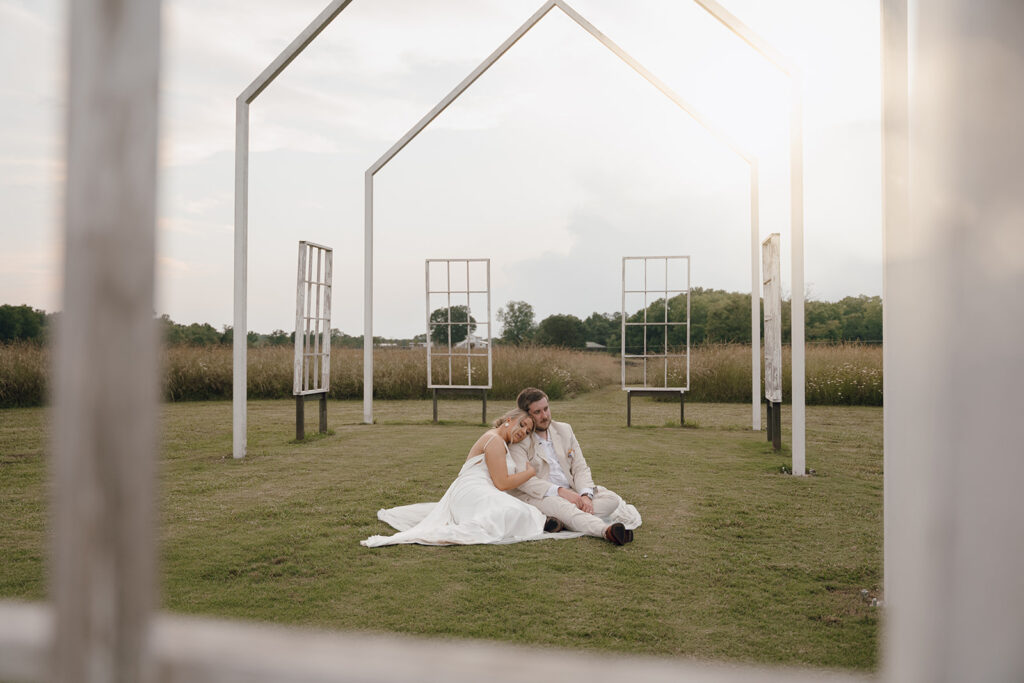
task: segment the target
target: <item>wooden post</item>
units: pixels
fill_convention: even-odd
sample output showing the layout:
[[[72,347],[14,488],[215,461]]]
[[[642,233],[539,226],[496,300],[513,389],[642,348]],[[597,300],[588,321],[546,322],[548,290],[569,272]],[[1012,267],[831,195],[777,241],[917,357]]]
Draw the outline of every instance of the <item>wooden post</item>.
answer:
[[[631,427],[631,403],[632,393],[631,391],[627,391],[627,427]]]
[[[481,389],[482,405],[482,424],[487,425],[487,389]]]
[[[68,168],[66,198],[64,304],[56,339],[54,393],[52,589],[56,618],[52,679],[59,681],[152,681],[155,673],[150,645],[150,619],[155,600],[154,483],[159,387],[157,330],[153,320],[160,4],[158,0],[123,2],[77,0],[70,4]]]
[[[303,395],[295,395],[296,407],[296,440],[300,441],[304,439],[304,405],[305,399]]]
[[[781,449],[781,424],[782,402],[772,402],[770,411],[772,426],[771,430],[773,449],[777,451]]]
[[[327,395],[325,391],[321,396],[319,400],[319,433],[326,434],[328,430],[327,425]]]
[[[773,411],[773,402],[769,400],[766,400],[766,439],[769,443],[773,441],[773,430],[774,426]]]

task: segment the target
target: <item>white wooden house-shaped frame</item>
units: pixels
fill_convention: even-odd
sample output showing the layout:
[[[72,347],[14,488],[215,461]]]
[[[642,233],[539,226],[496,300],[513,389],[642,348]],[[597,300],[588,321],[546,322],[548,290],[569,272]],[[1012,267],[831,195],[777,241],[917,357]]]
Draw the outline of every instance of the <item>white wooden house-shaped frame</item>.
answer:
[[[0,679],[100,681],[279,681],[534,680],[537,666],[552,678],[763,683],[779,681],[993,682],[1024,680],[1024,545],[1020,541],[1024,463],[1019,454],[1019,422],[1024,400],[1019,384],[1024,317],[1007,314],[999,295],[1024,289],[1024,263],[1005,249],[1024,212],[1024,139],[1017,133],[1024,92],[1018,66],[1024,58],[1024,5],[1013,0],[945,0],[909,14],[905,0],[883,1],[885,248],[885,635],[881,676],[712,664],[683,660],[528,650],[507,645],[305,631],[156,613],[155,484],[158,402],[158,342],[152,315],[154,299],[160,3],[156,0],[70,2],[68,183],[65,228],[64,316],[55,341],[51,601],[42,603],[0,602]]]
[[[756,158],[742,149],[736,142],[562,0],[547,0],[533,15],[385,153],[365,173],[364,284],[364,423],[373,423],[373,177],[379,171],[550,11],[556,7],[643,77],[746,162],[750,170],[751,241],[751,422],[753,430],[761,429],[760,402],[760,288],[758,206],[758,167]],[[791,192],[792,332],[792,444],[793,472],[803,474],[805,458],[805,386],[803,237],[802,102],[800,79],[796,67],[714,0],[693,0],[790,78],[792,95],[790,137]],[[247,281],[248,106],[283,71],[352,0],[334,0],[236,100],[235,279],[234,328],[246,329]],[[233,457],[244,458],[246,447],[246,344],[234,341],[233,382]]]

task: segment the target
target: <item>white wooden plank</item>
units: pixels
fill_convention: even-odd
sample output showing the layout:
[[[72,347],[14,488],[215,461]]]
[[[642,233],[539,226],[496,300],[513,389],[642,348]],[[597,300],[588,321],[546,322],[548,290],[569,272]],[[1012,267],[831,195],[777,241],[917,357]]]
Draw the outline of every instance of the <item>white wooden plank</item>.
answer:
[[[252,103],[265,88],[269,86],[306,47],[350,4],[352,0],[332,0],[328,6],[318,15],[240,95],[238,101],[248,103]]]
[[[236,102],[235,198],[234,217],[234,273],[233,306],[233,346],[232,399],[233,411],[232,426],[233,458],[238,459],[245,457],[247,441],[247,244],[249,133],[249,104],[239,98]]]
[[[305,309],[305,295],[306,289],[304,281],[309,248],[306,242],[300,241],[298,246],[296,292],[295,331],[293,369],[293,395],[300,395],[304,390],[304,362],[306,348],[305,321],[304,313]]]
[[[324,305],[325,313],[324,328],[324,348],[322,352],[322,372],[321,387],[324,392],[329,392],[330,388],[331,362],[331,342],[333,271],[333,249],[327,248],[324,278],[325,282]]]
[[[882,123],[883,239],[892,229],[897,236],[908,224],[909,137],[908,124],[908,23],[906,0],[887,0],[881,2],[882,82],[882,96],[883,100]],[[890,440],[894,435],[887,432],[884,436],[884,449],[883,470],[886,474],[886,484],[883,488],[884,529],[883,573],[884,595],[892,595],[890,584],[890,562],[893,555],[890,511],[897,504],[893,497],[890,474],[898,464],[891,462]],[[887,377],[897,360],[892,354],[887,332],[883,339],[883,364]],[[883,330],[888,330],[893,323],[890,319],[889,293],[885,293],[883,310]],[[883,268],[883,292],[887,292],[886,279],[889,268]],[[883,251],[886,258],[888,251],[883,240]]]
[[[802,82],[801,73],[794,73],[791,78],[792,100],[790,123],[791,213],[791,316],[791,417],[792,471],[795,476],[804,476],[806,469],[806,434],[805,307],[803,188]]]
[[[780,233],[773,233],[762,243],[762,255],[764,292],[763,296],[764,314],[765,398],[769,401],[777,403],[782,402],[782,368],[780,250]]]
[[[760,317],[760,275],[758,265],[759,233],[759,168],[756,159],[750,168],[751,250],[750,256],[751,266],[751,345],[752,429],[759,432],[761,426],[761,412],[760,389],[761,380]]]
[[[471,640],[441,640],[403,636],[332,632],[163,614],[156,617],[153,631],[154,655],[161,683],[354,683],[404,683],[408,681],[459,683],[486,680],[494,683],[537,682],[537,670],[545,671],[545,680],[584,680],[658,681],[714,683],[867,683],[875,678],[856,673],[786,667],[759,668],[740,664],[699,662],[689,659],[559,650]],[[0,655],[0,678],[46,681],[46,637],[51,611],[43,604],[22,605],[0,601]]]
[[[1024,528],[1021,499],[1024,477],[1021,437],[1024,320],[1018,294],[1024,290],[1024,144],[1019,115],[1024,105],[1024,3],[1013,0],[942,0],[921,5],[884,1],[886,26],[887,122],[895,126],[886,136],[885,315],[885,487],[893,490],[886,499],[888,639],[885,646],[886,673],[893,681],[1024,681]],[[910,66],[907,91],[902,89],[905,51]],[[901,136],[906,115],[910,141]],[[909,192],[901,183],[905,169]],[[907,16],[907,31],[898,25]]]
[[[368,169],[364,175],[364,334],[363,357],[363,421],[367,424],[373,424],[373,174]]]
[[[154,476],[157,428],[159,337],[153,317],[154,288],[158,89],[160,37],[160,3],[156,0],[113,3],[102,0],[78,0],[70,4],[68,177],[66,199],[64,298],[55,351],[54,390],[52,592],[57,617],[52,677],[72,681],[151,680],[153,671],[148,644],[150,610],[154,602]]]
[[[0,681],[41,681],[53,679],[53,672],[51,662],[53,653],[54,623],[52,606],[47,603],[24,603],[0,600]]]

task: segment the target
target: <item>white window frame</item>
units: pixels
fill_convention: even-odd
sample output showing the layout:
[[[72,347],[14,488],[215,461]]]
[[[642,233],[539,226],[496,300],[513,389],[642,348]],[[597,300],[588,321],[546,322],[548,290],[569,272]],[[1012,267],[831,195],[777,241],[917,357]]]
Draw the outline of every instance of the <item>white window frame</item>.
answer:
[[[427,366],[427,388],[432,389],[467,389],[482,390],[491,389],[493,381],[492,370],[491,300],[490,258],[449,258],[445,259],[425,259],[426,332]],[[474,318],[472,304],[473,295],[486,295],[486,315],[484,322],[476,321],[477,330],[485,329],[486,350],[482,353],[473,349],[471,344],[467,344],[464,352],[454,347],[449,333],[447,345],[437,350],[432,341],[434,326],[460,324],[451,320],[452,306],[466,305],[467,321]],[[441,295],[445,297],[448,319],[447,323],[435,323],[431,321],[433,302],[432,295]],[[445,289],[432,289],[431,268],[442,264],[445,270]],[[433,380],[434,358],[442,359],[447,366],[447,383],[438,383]],[[465,289],[452,288],[452,265],[465,266]],[[482,384],[473,382],[474,359],[486,360],[486,382]],[[467,383],[457,383],[453,381],[455,361],[466,362]],[[475,286],[473,269],[473,263],[484,263],[485,279],[481,289]],[[466,340],[470,340],[474,333],[468,330]],[[460,299],[457,303],[453,299],[453,295]],[[465,295],[465,303],[460,300]]]
[[[296,317],[294,351],[293,396],[300,396],[325,393],[330,391],[331,345],[331,317],[333,248],[306,241],[299,241],[296,292]]]
[[[641,389],[645,391],[658,391],[684,393],[690,389],[690,308],[691,264],[690,255],[680,256],[639,256],[622,258],[621,354],[621,388],[625,391]],[[686,326],[685,352],[681,353],[670,353],[668,340],[669,328],[675,326]],[[674,322],[669,320],[669,302],[672,297],[684,293],[686,302],[686,322]],[[685,358],[685,383],[681,385],[670,385],[668,379],[669,360],[673,358]],[[638,322],[628,322],[627,299],[628,294],[643,294],[643,320]],[[676,260],[685,262],[686,280],[681,287],[670,287],[669,263]],[[660,321],[649,321],[647,315],[647,310],[650,304],[649,297],[658,294],[665,302],[664,319]],[[638,327],[642,329],[643,344],[642,353],[629,353],[627,347],[627,332],[630,327]],[[627,359],[640,359],[643,366],[643,384],[627,383]],[[647,347],[647,327],[662,327],[664,331],[662,349],[659,354]],[[652,359],[663,359],[664,365],[661,385],[648,385],[648,362]],[[653,263],[662,265],[664,272],[664,287],[652,289],[649,285],[649,266]],[[643,283],[630,283],[627,279],[627,264],[632,261],[643,262]]]

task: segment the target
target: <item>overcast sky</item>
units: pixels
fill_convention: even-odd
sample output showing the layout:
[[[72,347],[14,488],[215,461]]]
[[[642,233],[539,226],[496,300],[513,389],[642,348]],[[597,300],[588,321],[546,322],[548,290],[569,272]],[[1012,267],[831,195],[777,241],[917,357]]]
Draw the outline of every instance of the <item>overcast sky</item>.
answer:
[[[492,316],[507,300],[527,300],[540,318],[555,313],[588,314],[620,310],[622,256],[691,255],[691,285],[750,292],[749,173],[747,163],[557,9],[552,12],[375,177],[375,335],[405,337],[425,332],[424,258],[491,258]],[[335,248],[333,326],[353,335],[362,333],[363,172],[541,5],[540,0],[355,0],[251,107],[249,267],[249,329],[265,332],[294,325],[296,242],[309,239]],[[157,309],[180,322],[232,323],[234,99],[327,4],[325,0],[165,0]],[[879,3],[863,0],[723,0],[722,4],[801,68],[804,87],[805,257],[808,296],[824,300],[881,292]],[[0,80],[0,302],[60,310],[66,7],[53,0],[0,0],[0,57],[7,66]],[[760,159],[760,236],[781,232],[784,292],[789,289],[789,81],[695,4],[678,0],[570,0],[571,5],[693,106]]]

